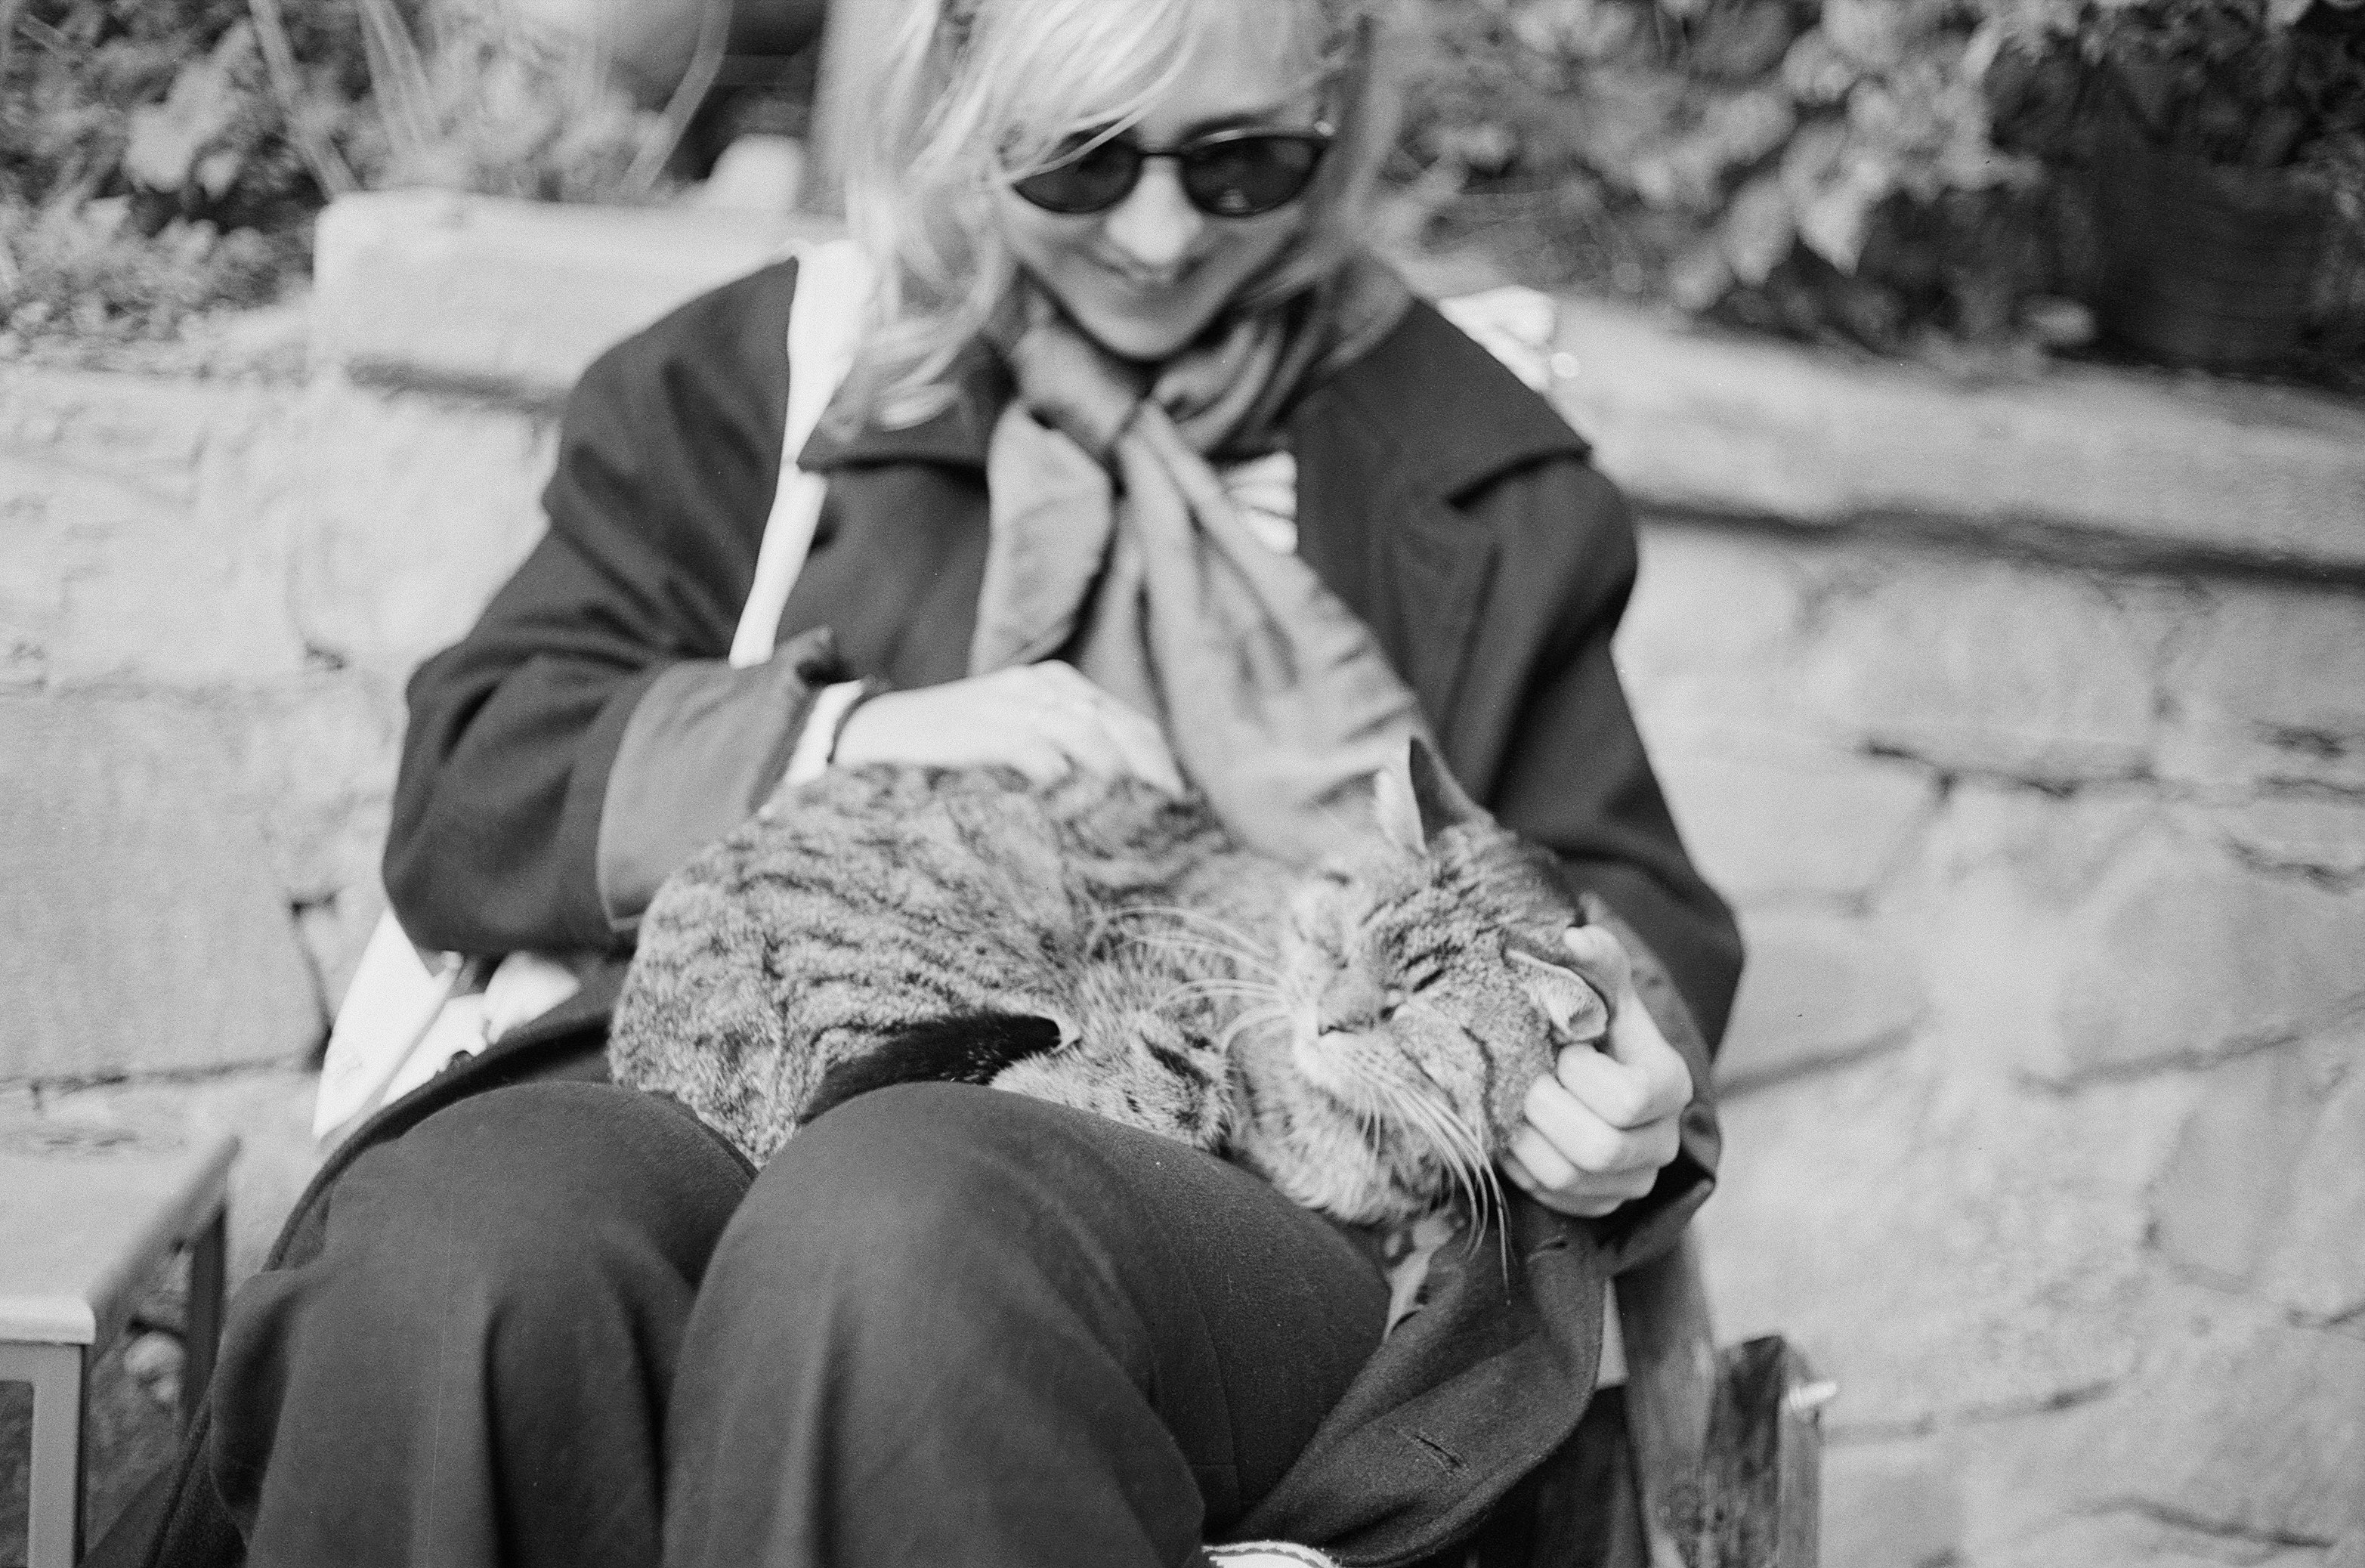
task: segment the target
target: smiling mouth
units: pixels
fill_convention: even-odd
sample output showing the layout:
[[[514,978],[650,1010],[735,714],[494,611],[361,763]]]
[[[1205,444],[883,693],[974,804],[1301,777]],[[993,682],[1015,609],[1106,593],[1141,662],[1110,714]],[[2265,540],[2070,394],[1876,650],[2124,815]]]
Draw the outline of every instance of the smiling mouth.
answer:
[[[1120,285],[1138,294],[1151,295],[1173,291],[1186,277],[1192,270],[1188,264],[1157,272],[1144,272],[1110,260],[1096,258],[1099,266]]]

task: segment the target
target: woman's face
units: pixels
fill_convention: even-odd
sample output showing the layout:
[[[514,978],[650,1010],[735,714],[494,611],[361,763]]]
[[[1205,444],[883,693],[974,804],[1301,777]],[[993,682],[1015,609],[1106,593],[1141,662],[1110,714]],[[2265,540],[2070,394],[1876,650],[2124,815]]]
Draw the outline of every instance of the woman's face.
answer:
[[[992,196],[995,220],[1016,259],[1086,332],[1113,353],[1139,361],[1162,361],[1197,337],[1235,294],[1283,250],[1304,223],[1306,198],[1247,219],[1210,217],[1189,204],[1171,159],[1151,158],[1126,199],[1103,213],[1070,217],[1037,207],[1002,184]],[[1176,83],[1131,132],[1144,146],[1171,146],[1211,131],[1241,128],[1307,129],[1318,119],[1318,100],[1289,50],[1274,47],[1277,28],[1254,24],[1255,9],[1271,0],[1241,0],[1235,26],[1201,44]]]

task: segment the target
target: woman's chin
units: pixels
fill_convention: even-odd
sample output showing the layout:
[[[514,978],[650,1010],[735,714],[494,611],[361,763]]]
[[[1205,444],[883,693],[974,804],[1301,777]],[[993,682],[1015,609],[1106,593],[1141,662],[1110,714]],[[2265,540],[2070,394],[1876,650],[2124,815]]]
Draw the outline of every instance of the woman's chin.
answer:
[[[1071,302],[1069,312],[1084,332],[1110,353],[1126,360],[1150,364],[1162,364],[1190,344],[1205,324],[1203,314],[1178,310],[1138,310],[1088,304],[1080,308]]]

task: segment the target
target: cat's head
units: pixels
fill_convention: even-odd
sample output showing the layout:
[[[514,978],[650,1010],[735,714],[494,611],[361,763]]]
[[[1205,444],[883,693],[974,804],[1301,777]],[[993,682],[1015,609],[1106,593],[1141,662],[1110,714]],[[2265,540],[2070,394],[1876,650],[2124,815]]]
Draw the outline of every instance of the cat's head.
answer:
[[[1422,741],[1411,741],[1404,760],[1373,779],[1374,832],[1304,878],[1280,931],[1278,977],[1283,1024],[1245,1043],[1241,1062],[1256,1128],[1243,1149],[1295,1199],[1351,1221],[1393,1222],[1492,1191],[1492,1162],[1523,1118],[1523,1098],[1563,1046],[1600,1039],[1622,980],[1613,973],[1617,946],[1580,928],[1583,919],[1541,852],[1522,843],[1466,797]],[[1259,1158],[1256,1146],[1289,1148],[1287,1159]]]

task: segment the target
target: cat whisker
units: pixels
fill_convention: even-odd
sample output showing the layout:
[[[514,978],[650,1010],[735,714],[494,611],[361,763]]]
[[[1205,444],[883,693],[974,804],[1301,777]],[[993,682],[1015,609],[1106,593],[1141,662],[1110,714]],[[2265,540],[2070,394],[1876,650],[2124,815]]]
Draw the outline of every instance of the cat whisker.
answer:
[[[1218,1037],[1217,1044],[1219,1050],[1228,1054],[1239,1036],[1252,1028],[1286,1024],[1288,1014],[1285,1009],[1275,1006],[1249,1011],[1234,1018]]]
[[[1428,1097],[1401,1084],[1386,1084],[1387,1095],[1400,1118],[1426,1136],[1434,1151],[1440,1156],[1455,1193],[1476,1216],[1480,1203],[1475,1184],[1470,1178],[1463,1152],[1461,1133],[1449,1111]]]
[[[1271,979],[1275,975],[1272,968],[1261,960],[1208,938],[1190,934],[1138,935],[1130,939],[1145,946],[1181,951],[1205,953],[1220,958],[1251,975]]]
[[[1272,972],[1278,958],[1272,946],[1205,913],[1174,905],[1143,905],[1115,912],[1111,918],[1163,917],[1197,928],[1192,932],[1211,951],[1222,952],[1261,971]],[[1175,941],[1182,935],[1175,932],[1163,938],[1143,938]]]
[[[1425,1064],[1414,1058],[1412,1065],[1436,1088],[1442,1100],[1444,1112],[1455,1133],[1461,1155],[1481,1183],[1488,1200],[1475,1217],[1482,1227],[1489,1212],[1498,1218],[1498,1244],[1507,1275],[1508,1271],[1508,1200],[1483,1134],[1451,1110],[1451,1096]],[[1470,1030],[1457,1025],[1484,1058],[1485,1047]]]
[[[1435,1099],[1402,1084],[1388,1084],[1387,1093],[1403,1118],[1426,1133],[1442,1160],[1455,1193],[1466,1205],[1473,1224],[1468,1244],[1474,1249],[1491,1219],[1495,1221],[1502,1265],[1508,1277],[1508,1208],[1499,1181],[1479,1135],[1452,1107],[1441,1095]]]
[[[1281,998],[1278,987],[1269,982],[1246,978],[1226,977],[1205,977],[1179,982],[1176,991],[1187,991],[1208,994],[1225,994],[1278,1002]]]
[[[1180,905],[1139,905],[1126,912],[1146,914],[1163,914],[1182,920],[1193,921],[1248,950],[1272,957],[1275,952],[1270,945],[1207,913]]]

